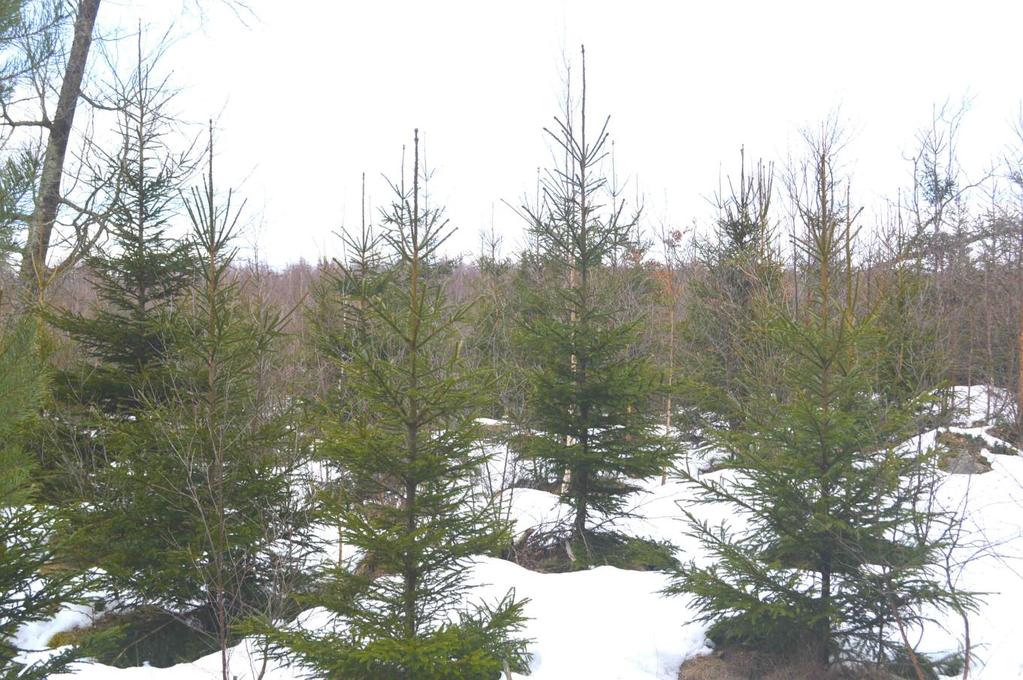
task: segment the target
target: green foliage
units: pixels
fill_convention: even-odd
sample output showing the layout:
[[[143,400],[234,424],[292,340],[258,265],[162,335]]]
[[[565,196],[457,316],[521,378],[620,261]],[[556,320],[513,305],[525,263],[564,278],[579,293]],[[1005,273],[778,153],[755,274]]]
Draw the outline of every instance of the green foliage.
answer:
[[[358,394],[351,389],[347,366],[354,356],[361,337],[366,333],[366,320],[358,307],[350,301],[387,295],[386,278],[380,276],[381,256],[379,251],[380,237],[374,233],[372,226],[363,221],[360,233],[346,235],[346,244],[351,251],[349,260],[345,262],[334,261],[321,265],[321,274],[312,290],[311,303],[306,310],[306,318],[310,328],[310,348],[320,372],[325,375],[326,385],[318,402],[313,404],[314,423],[325,423],[328,428],[339,420],[337,411],[353,412],[364,406]],[[378,347],[377,361],[389,361],[384,347]]]
[[[898,266],[891,274],[891,281],[881,290],[877,304],[877,324],[885,330],[885,338],[878,361],[878,383],[880,393],[887,399],[899,402],[923,392],[937,389],[945,382],[948,364],[937,320],[920,311],[931,304],[927,282],[922,273],[907,266]]]
[[[25,317],[15,321],[11,327],[0,329],[0,679],[45,678],[48,674],[60,671],[71,658],[70,652],[26,668],[14,660],[20,651],[11,639],[22,624],[46,619],[56,613],[62,604],[75,599],[79,585],[73,575],[50,567],[58,547],[52,536],[58,528],[59,518],[51,508],[35,505],[34,492],[37,469],[20,445],[19,429],[27,419],[34,417],[45,387],[43,371],[35,351],[35,324],[33,318]]]
[[[287,412],[270,399],[263,376],[281,335],[281,317],[275,312],[245,303],[230,268],[237,251],[231,245],[237,218],[229,200],[219,204],[209,177],[202,192],[194,191],[187,207],[192,221],[196,261],[201,263],[191,305],[180,312],[179,321],[163,332],[176,334],[163,361],[167,379],[154,396],[140,391],[134,418],[112,422],[108,450],[116,458],[97,474],[95,496],[74,523],[77,559],[104,569],[106,585],[126,607],[155,606],[226,646],[234,637],[233,626],[247,616],[282,617],[289,607],[290,589],[304,581],[298,570],[308,547],[300,532],[307,522],[301,501],[290,488],[299,462]],[[118,639],[150,642],[136,631],[128,631]],[[119,652],[131,658],[141,658],[145,650],[133,649]]]
[[[355,406],[327,429],[320,453],[347,478],[340,496],[325,498],[324,518],[341,527],[343,541],[364,555],[358,569],[350,572],[342,562],[330,569],[316,603],[326,607],[336,617],[333,629],[313,631],[286,630],[268,633],[273,643],[287,647],[321,677],[408,679],[495,678],[505,663],[521,668],[523,643],[511,637],[522,621],[522,603],[508,596],[494,608],[467,605],[466,570],[471,556],[496,552],[509,537],[489,502],[472,489],[471,478],[487,458],[477,445],[479,434],[475,419],[486,382],[480,374],[468,371],[458,351],[454,327],[466,310],[450,308],[438,280],[436,251],[450,233],[439,211],[421,208],[417,137],[411,189],[395,187],[396,197],[385,218],[381,239],[388,251],[373,269],[361,268],[373,238],[352,245],[357,257],[348,265],[346,312],[353,320],[340,357]]]
[[[177,333],[169,332],[196,270],[189,242],[171,236],[171,223],[181,212],[180,188],[195,166],[189,153],[176,153],[169,147],[173,129],[165,110],[171,98],[153,81],[153,66],[140,61],[124,87],[116,127],[122,142],[120,153],[105,160],[115,181],[108,186],[107,238],[85,260],[85,274],[97,300],[85,314],[55,307],[44,310],[45,319],[69,336],[76,354],[55,376],[53,402],[45,406],[49,417],[35,434],[37,455],[49,473],[45,494],[50,501],[62,503],[69,497],[87,503],[94,492],[90,476],[116,455],[113,430],[142,406],[142,401],[158,399],[169,388],[166,362]]]
[[[523,387],[522,374],[518,369],[518,348],[514,340],[514,311],[518,305],[516,294],[520,289],[515,282],[521,272],[510,260],[502,259],[499,252],[501,240],[492,230],[490,234],[484,236],[484,252],[477,259],[475,277],[472,281],[472,287],[477,297],[463,325],[465,337],[462,353],[494,376],[494,384],[490,390],[486,415],[493,418],[507,418],[521,412]]]
[[[622,280],[608,269],[613,261],[637,249],[633,234],[637,219],[623,218],[624,207],[605,177],[596,172],[609,138],[605,124],[594,141],[578,136],[576,130],[586,131],[584,105],[578,125],[569,110],[550,137],[566,156],[566,167],[548,172],[540,205],[523,208],[536,249],[532,285],[526,293],[520,319],[519,343],[528,367],[525,424],[516,444],[524,456],[541,462],[553,473],[565,479],[561,496],[574,508],[573,533],[577,539],[587,531],[592,513],[611,517],[625,511],[625,497],[638,488],[632,480],[657,475],[667,466],[671,455],[665,440],[654,432],[658,416],[651,406],[660,381],[648,357],[629,351],[637,339],[638,321],[623,322]],[[610,200],[606,210],[601,203]]]
[[[681,566],[674,556],[674,548],[670,543],[609,532],[589,532],[583,537],[564,543],[556,536],[531,535],[513,550],[516,563],[535,571],[546,573],[558,573],[581,570],[602,566],[613,566],[618,568],[639,571],[671,571]]]
[[[38,157],[26,151],[12,154],[1,162],[0,169],[0,265],[11,266],[10,256],[20,251],[22,245],[19,240],[22,217],[30,202],[39,168]]]
[[[917,432],[917,415],[925,410],[926,397],[918,392],[898,401],[879,398],[877,378],[887,339],[873,312],[857,317],[851,267],[847,256],[852,231],[833,202],[830,154],[821,146],[815,161],[817,201],[802,211],[806,232],[799,244],[806,258],[807,298],[797,306],[779,305],[768,308],[756,330],[778,363],[774,380],[764,383],[752,366],[743,377],[750,391],[737,410],[738,427],[709,431],[711,442],[730,454],[728,469],[718,477],[683,476],[703,493],[702,501],[731,505],[747,524],[739,529],[710,526],[685,509],[692,532],[715,559],[711,565],[683,567],[670,591],[692,593],[719,641],[776,650],[800,649],[825,666],[836,660],[892,659],[906,650],[893,628],[923,622],[923,604],[944,608],[970,607],[970,595],[952,592],[928,569],[938,561],[955,520],[927,504],[937,480],[934,453],[899,445]]]
[[[719,214],[713,239],[699,244],[699,273],[691,282],[681,334],[684,350],[683,379],[680,383],[680,406],[694,408],[736,421],[729,414],[734,404],[744,399],[747,391],[743,381],[745,367],[756,365],[763,371],[768,363],[766,346],[759,342],[755,330],[763,305],[777,295],[781,278],[781,264],[771,249],[770,207],[773,182],[771,168],[758,163],[749,175],[742,155],[738,184],[727,198],[718,197]]]
[[[656,433],[657,415],[649,404],[659,384],[647,358],[627,356],[635,335],[635,325],[618,323],[613,316],[613,298],[592,291],[539,289],[532,298],[534,306],[522,317],[522,343],[525,352],[536,364],[528,374],[527,415],[530,430],[516,437],[522,456],[542,461],[557,473],[567,471],[569,482],[562,496],[575,510],[574,529],[577,537],[587,530],[591,514],[607,517],[623,513],[627,496],[640,488],[633,480],[659,475],[669,460],[664,440]],[[567,301],[575,312],[574,318],[552,314],[558,301]]]
[[[10,257],[21,250],[20,237],[25,215],[31,211],[36,177],[39,169],[40,159],[36,150],[17,146],[8,139],[4,145],[5,156],[0,161],[0,269],[11,265]],[[12,101],[15,90],[24,77],[24,63],[16,56],[18,41],[27,33],[31,35],[35,29],[25,10],[29,4],[28,0],[0,0],[0,100],[5,106]]]
[[[117,181],[112,191],[107,231],[110,240],[84,261],[98,301],[89,315],[61,312],[50,313],[50,319],[79,345],[90,364],[61,377],[71,398],[119,417],[138,406],[138,396],[144,391],[151,400],[159,394],[165,379],[162,365],[170,349],[166,343],[174,337],[167,332],[178,301],[192,282],[196,267],[188,240],[170,237],[170,224],[180,211],[182,185],[195,167],[189,152],[175,154],[168,146],[167,136],[172,132],[165,111],[170,99],[159,83],[152,83],[153,68],[140,60],[125,91],[117,126],[122,140],[122,153],[109,161]]]
[[[0,0],[0,41],[0,45],[6,46],[10,39],[11,32],[22,24],[22,9],[28,0]]]
[[[160,669],[207,655],[217,650],[217,638],[204,631],[205,626],[159,608],[146,606],[130,611],[105,615],[99,618],[90,626],[55,635],[49,644],[54,647],[66,644],[75,644],[80,654],[99,663],[120,668],[149,665]]]
[[[527,670],[527,658],[522,640],[508,638],[508,633],[522,626],[524,601],[514,601],[512,592],[496,606],[481,605],[476,612],[460,612],[457,622],[444,624],[422,631],[411,639],[385,633],[363,638],[351,632],[323,634],[314,639],[307,635],[291,632],[277,633],[279,640],[290,648],[295,655],[316,668],[318,677],[364,680],[497,680],[505,668],[520,672]]]

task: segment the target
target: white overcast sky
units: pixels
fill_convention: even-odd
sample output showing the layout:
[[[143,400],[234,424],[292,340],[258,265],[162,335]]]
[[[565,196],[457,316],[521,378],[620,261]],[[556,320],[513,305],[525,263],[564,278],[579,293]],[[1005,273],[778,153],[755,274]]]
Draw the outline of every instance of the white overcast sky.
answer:
[[[970,100],[961,141],[961,156],[968,173],[978,174],[1005,152],[1023,95],[1023,1],[764,2],[608,2],[592,0],[410,1],[248,0],[241,20],[217,0],[104,0],[99,18],[103,26],[146,24],[151,38],[173,26],[175,41],[163,63],[182,90],[177,109],[194,122],[215,117],[219,131],[218,176],[246,198],[250,229],[246,237],[272,265],[339,254],[336,229],[358,225],[360,174],[365,171],[374,204],[388,198],[381,174],[398,175],[402,146],[419,127],[435,174],[430,190],[460,230],[453,248],[466,253],[477,250],[479,230],[493,219],[509,253],[522,243],[522,223],[501,201],[516,202],[535,185],[536,169],[552,160],[541,130],[559,110],[563,55],[576,62],[580,43],[586,44],[590,115],[596,118],[610,113],[618,177],[639,184],[649,225],[706,223],[713,213],[708,202],[720,177],[736,169],[739,150],[780,163],[799,150],[799,131],[836,112],[850,136],[844,165],[853,177],[854,200],[870,208],[908,182],[908,155],[917,130],[929,123],[934,105]]]

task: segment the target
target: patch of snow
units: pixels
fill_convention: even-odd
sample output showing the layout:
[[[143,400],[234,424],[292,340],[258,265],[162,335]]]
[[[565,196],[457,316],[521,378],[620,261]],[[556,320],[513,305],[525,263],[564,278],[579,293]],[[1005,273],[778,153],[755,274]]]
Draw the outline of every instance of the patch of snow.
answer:
[[[968,427],[972,427],[982,423],[988,422],[999,416],[1008,416],[1010,410],[1014,408],[1014,396],[1004,389],[982,385],[962,385],[951,388],[952,406],[956,412],[953,419],[953,424]]]
[[[551,532],[567,526],[571,522],[572,514],[571,507],[561,501],[557,495],[537,489],[521,488],[510,488],[501,493],[497,501],[502,509],[502,514],[510,520],[514,535],[519,536],[528,531]]]
[[[531,640],[532,674],[513,676],[518,680],[563,680],[570,677],[591,680],[674,680],[684,659],[707,652],[706,625],[695,622],[695,610],[687,597],[665,598],[660,593],[670,579],[664,573],[627,571],[609,567],[562,574],[540,574],[503,560],[476,558],[469,575],[476,586],[470,599],[495,602],[513,588],[518,598],[529,598],[524,613],[529,617],[522,635]],[[983,594],[979,612],[970,615],[970,635],[977,660],[971,671],[971,678],[989,680],[1023,677],[1023,646],[1019,641],[1019,611],[1023,598],[1023,456],[990,454],[1001,442],[975,423],[986,418],[990,407],[1006,396],[995,389],[956,387],[953,391],[956,404],[964,408],[954,432],[983,438],[992,471],[982,475],[944,475],[935,500],[943,507],[965,512],[962,540],[953,558],[961,567],[952,572],[959,589]],[[674,544],[678,558],[704,563],[709,559],[687,529],[680,508],[689,508],[713,525],[726,521],[736,525],[743,520],[729,506],[693,503],[693,488],[670,477],[665,485],[657,478],[641,481],[642,490],[628,499],[629,516],[605,525],[609,528]],[[493,459],[478,482],[493,494],[518,536],[530,530],[550,530],[568,527],[573,513],[554,493],[512,486],[518,464],[507,448],[489,445]],[[57,677],[61,680],[202,680],[220,677],[220,657],[216,654],[166,669],[146,668],[117,669],[90,663],[76,663],[77,674]],[[937,622],[918,634],[921,652],[939,655],[961,649],[964,625],[956,613],[941,613]],[[45,643],[54,633],[88,621],[87,611],[68,607],[56,619],[19,631],[19,644],[28,647]],[[259,649],[247,642],[231,649],[231,673],[239,680],[254,680],[261,667]],[[326,627],[331,619],[328,611],[313,608],[300,616],[300,625],[310,628]],[[269,664],[264,680],[298,680],[303,670]],[[337,527],[317,527],[327,558],[337,556]],[[688,463],[697,471],[720,453],[706,449],[692,451]],[[930,448],[941,430],[935,430],[904,444],[908,447]],[[705,472],[706,479],[722,479],[733,471]],[[325,470],[310,470],[320,479],[330,476]]]
[[[91,624],[93,613],[92,608],[85,605],[70,604],[63,607],[51,620],[31,622],[21,627],[15,636],[14,643],[17,648],[28,650],[46,650],[51,638],[58,633],[64,632]]]

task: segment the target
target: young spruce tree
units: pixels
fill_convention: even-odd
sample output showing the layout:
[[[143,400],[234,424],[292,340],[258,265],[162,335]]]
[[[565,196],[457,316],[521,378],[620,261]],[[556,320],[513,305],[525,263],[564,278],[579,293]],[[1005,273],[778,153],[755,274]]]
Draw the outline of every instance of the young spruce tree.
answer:
[[[659,475],[669,462],[669,448],[655,430],[659,418],[651,399],[659,386],[649,358],[628,352],[637,337],[637,323],[622,321],[620,279],[609,272],[610,259],[634,246],[635,220],[624,217],[624,201],[619,200],[600,169],[609,141],[606,120],[592,139],[587,126],[585,64],[583,60],[582,94],[577,117],[569,100],[564,116],[548,134],[565,160],[563,168],[549,170],[542,182],[542,197],[537,206],[523,208],[536,249],[536,276],[544,285],[534,285],[528,293],[520,319],[522,352],[532,368],[528,375],[526,429],[519,441],[524,455],[541,462],[562,481],[562,498],[574,508],[573,538],[584,540],[594,516],[613,517],[624,510],[626,496],[638,488],[633,480]]]
[[[166,388],[168,343],[174,335],[166,332],[193,277],[195,268],[188,240],[173,237],[169,225],[181,212],[180,190],[196,165],[189,150],[178,154],[171,147],[174,128],[166,112],[173,98],[158,79],[153,62],[143,59],[140,43],[137,67],[119,89],[117,131],[122,141],[119,153],[107,159],[117,180],[110,188],[107,238],[86,261],[87,277],[97,301],[86,314],[57,309],[48,310],[46,316],[53,325],[67,333],[79,351],[70,368],[59,372],[54,379],[54,403],[46,409],[50,415],[38,434],[39,457],[53,474],[51,482],[60,496],[70,493],[88,505],[96,489],[91,486],[93,472],[103,468],[116,453],[108,450],[113,426],[131,418],[139,408],[142,395],[155,400]]]
[[[712,238],[697,245],[701,274],[692,281],[681,336],[686,355],[680,404],[694,406],[714,419],[733,418],[730,412],[735,404],[744,401],[743,365],[756,364],[761,371],[764,366],[763,348],[753,333],[759,311],[766,297],[776,294],[781,277],[780,264],[772,251],[770,212],[773,189],[773,169],[759,161],[752,169],[747,168],[745,154],[741,151],[738,183],[729,182],[729,193],[717,198],[719,213]]]
[[[144,392],[151,398],[160,392],[169,336],[165,329],[178,301],[192,282],[195,267],[189,242],[169,235],[170,222],[181,213],[181,189],[196,166],[190,150],[175,154],[170,145],[174,129],[167,113],[173,96],[158,79],[153,62],[143,59],[140,39],[137,67],[120,90],[118,129],[122,142],[119,154],[110,158],[117,181],[112,188],[108,221],[108,241],[86,260],[89,279],[98,301],[89,315],[64,312],[53,316],[55,324],[70,335],[90,361],[72,374],[62,376],[72,396],[79,402],[95,406],[107,414],[122,416],[138,406],[138,396]]]
[[[237,252],[233,245],[239,213],[232,209],[230,196],[222,203],[214,190],[212,151],[202,190],[193,190],[185,205],[192,224],[197,278],[178,320],[164,329],[172,349],[163,359],[166,378],[155,396],[140,390],[134,418],[118,424],[110,449],[117,454],[116,463],[99,472],[98,493],[77,534],[81,543],[92,547],[90,562],[104,569],[107,586],[124,608],[129,624],[116,634],[95,640],[95,654],[120,663],[166,665],[216,650],[221,653],[223,678],[230,679],[228,648],[236,639],[235,626],[248,616],[280,617],[288,594],[281,588],[295,582],[303,551],[304,511],[291,486],[298,461],[287,413],[266,392],[262,374],[281,337],[281,314],[246,301],[233,267]]]
[[[714,622],[710,635],[717,643],[752,645],[767,651],[799,655],[820,669],[840,662],[847,666],[923,662],[908,645],[906,633],[924,622],[922,605],[951,606],[955,598],[931,570],[943,548],[941,525],[948,521],[927,503],[936,476],[932,453],[902,444],[916,433],[915,420],[927,398],[919,392],[899,401],[882,399],[879,367],[889,347],[875,312],[858,304],[852,254],[854,231],[848,208],[838,199],[834,168],[834,133],[829,130],[812,144],[807,180],[795,197],[804,230],[797,242],[804,267],[797,273],[805,290],[801,298],[769,307],[754,330],[757,340],[767,343],[778,366],[771,381],[761,380],[756,366],[749,366],[742,378],[748,392],[736,408],[737,426],[708,432],[713,443],[730,454],[726,472],[685,478],[701,492],[703,501],[727,504],[746,522],[739,528],[715,527],[686,511],[692,531],[714,559],[710,565],[689,564],[681,569],[671,591],[694,595],[706,619]]]
[[[522,666],[522,642],[511,637],[522,620],[522,605],[509,595],[495,607],[465,605],[469,557],[496,552],[507,538],[507,530],[470,484],[475,472],[484,461],[475,420],[487,380],[477,372],[467,371],[459,352],[456,326],[467,310],[450,306],[436,271],[440,247],[452,233],[439,210],[426,207],[416,133],[411,187],[394,184],[395,200],[383,215],[384,229],[380,235],[385,251],[375,271],[368,272],[358,265],[371,259],[357,254],[352,268],[347,310],[358,338],[349,344],[344,367],[353,405],[320,446],[326,459],[346,474],[346,493],[328,499],[327,517],[343,527],[345,541],[362,555],[361,565],[351,572],[340,561],[328,571],[319,602],[337,617],[332,629],[277,631],[270,636],[323,677],[357,680],[443,680],[496,678],[506,665],[515,670]],[[373,238],[351,243],[356,251],[362,251]]]

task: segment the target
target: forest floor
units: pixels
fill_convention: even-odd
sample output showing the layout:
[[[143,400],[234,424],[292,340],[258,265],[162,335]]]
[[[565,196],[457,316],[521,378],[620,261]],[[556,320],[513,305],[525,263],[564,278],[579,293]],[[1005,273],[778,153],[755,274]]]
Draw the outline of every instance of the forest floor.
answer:
[[[531,675],[512,675],[517,680],[677,680],[682,663],[689,660],[687,677],[720,680],[730,678],[726,665],[691,660],[712,652],[691,602],[686,598],[661,596],[670,579],[664,572],[626,570],[608,566],[562,573],[539,573],[505,560],[480,557],[472,565],[472,599],[495,602],[513,588],[517,598],[528,598],[524,636],[530,640]],[[907,446],[965,443],[960,451],[951,453],[946,469],[959,470],[965,455],[982,460],[975,474],[946,472],[934,499],[943,507],[961,511],[966,517],[950,574],[959,590],[983,593],[980,609],[968,618],[974,664],[969,677],[981,680],[1000,680],[1023,677],[1023,645],[1020,641],[1020,608],[1023,603],[1023,458],[1018,450],[995,436],[987,421],[990,395],[982,388],[957,388],[958,402],[967,404],[953,427],[926,433]],[[675,544],[677,560],[701,562],[707,558],[680,518],[679,505],[691,507],[692,489],[670,478],[662,485],[660,478],[644,481],[644,489],[631,497],[632,516],[607,525],[623,533]],[[220,677],[220,660],[217,654],[167,668],[113,668],[85,661],[75,665],[75,675],[59,676],[60,680],[195,680]],[[511,488],[503,490],[502,501],[519,537],[564,523],[569,514],[556,495],[535,489]],[[964,622],[957,614],[934,612],[934,623],[909,633],[918,652],[937,658],[963,650]],[[68,607],[52,620],[29,625],[19,631],[18,642],[24,647],[42,649],[55,633],[89,624],[91,613],[87,608]],[[246,642],[231,651],[231,675],[239,680],[255,680],[262,665],[254,647]],[[513,475],[515,465],[498,455],[482,483],[501,489]],[[702,504],[697,511],[712,524],[736,520],[730,508]],[[264,680],[293,680],[302,677],[299,668],[268,666]],[[301,616],[304,625],[317,626],[328,622],[324,611],[310,610]],[[696,469],[706,467],[710,451],[693,451],[687,462]]]

